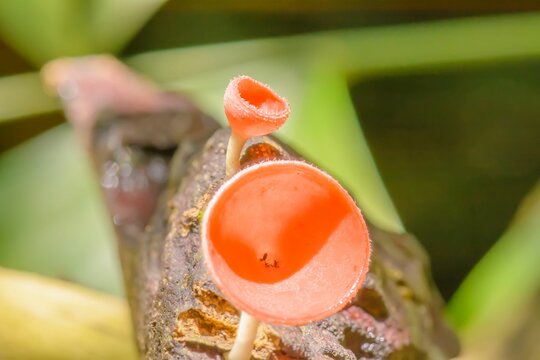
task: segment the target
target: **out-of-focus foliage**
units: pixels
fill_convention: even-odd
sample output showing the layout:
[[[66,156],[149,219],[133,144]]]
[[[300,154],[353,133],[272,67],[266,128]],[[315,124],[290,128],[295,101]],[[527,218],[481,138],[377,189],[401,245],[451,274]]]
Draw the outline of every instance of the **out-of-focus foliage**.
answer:
[[[356,108],[361,115],[363,128],[385,183],[408,229],[418,236],[431,257],[434,277],[443,295],[448,299],[469,272],[506,229],[520,201],[535,184],[540,173],[540,149],[538,145],[540,110],[540,61],[521,61],[504,64],[498,64],[445,71],[414,73],[366,80],[355,85],[351,90]]]
[[[89,161],[75,140],[74,133],[66,126],[60,126],[45,133],[28,143],[0,156],[0,197],[2,205],[0,209],[0,265],[20,269],[36,272],[54,277],[66,279],[117,294],[121,293],[119,268],[117,264],[112,232],[100,196],[98,186],[93,179]]]
[[[6,76],[0,78],[0,98],[4,99],[0,108],[0,123],[3,121],[12,121],[22,117],[30,116],[53,111],[58,110],[58,104],[52,97],[46,96],[42,88],[40,76],[34,73],[27,73],[18,75]]]
[[[98,52],[110,52],[115,53],[121,49],[150,17],[166,0],[143,0],[134,2],[129,0],[102,0],[84,1],[62,0],[26,0],[10,1],[0,1],[0,29],[3,39],[36,65],[42,65],[47,61],[58,57],[83,55]]]
[[[540,291],[540,272],[538,268],[540,261],[540,183],[537,183],[533,190],[523,201],[509,228],[469,275],[453,298],[448,308],[449,317],[461,332],[465,350],[463,359],[490,359],[494,360],[513,359],[528,359],[540,353],[540,346],[537,341],[540,331],[539,295]]]
[[[119,359],[137,359],[136,350],[132,340],[131,324],[128,307],[125,301],[87,289],[60,281],[0,268],[0,317],[2,321],[0,325],[0,359]]]
[[[449,305],[449,312],[455,325],[467,331],[475,331],[479,327],[483,327],[489,321],[501,321],[504,317],[514,315],[507,309],[520,309],[529,301],[537,295],[540,290],[540,272],[538,268],[540,261],[540,182],[524,200],[509,227],[496,244],[477,265],[461,286]]]

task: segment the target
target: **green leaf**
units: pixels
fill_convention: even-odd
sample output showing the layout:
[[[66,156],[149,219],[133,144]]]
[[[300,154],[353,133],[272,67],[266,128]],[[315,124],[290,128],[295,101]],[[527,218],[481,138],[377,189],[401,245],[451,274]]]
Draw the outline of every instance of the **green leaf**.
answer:
[[[477,332],[494,324],[504,324],[503,320],[513,316],[517,309],[538,294],[540,287],[540,181],[521,204],[513,221],[503,235],[471,272],[455,294],[448,306],[448,315],[451,321],[463,332]]]
[[[0,317],[2,321],[0,328],[0,358],[5,359],[113,359],[117,360],[138,359],[132,331],[129,310],[126,301],[102,294],[64,282],[24,273],[0,268]]]
[[[89,54],[106,52],[117,53],[166,0],[143,0],[139,1],[121,0],[101,0],[87,1],[65,0],[19,0],[17,1],[0,1],[0,32],[7,43],[36,65],[42,65],[48,61],[59,57],[84,55]]]
[[[88,160],[75,140],[73,131],[66,124],[53,129],[22,145],[0,156],[0,251],[0,264],[7,267],[36,272],[47,275],[66,279],[116,294],[121,294],[122,290],[112,230],[107,218],[100,192]]]
[[[0,109],[0,124],[5,121],[12,121],[24,117],[57,111],[60,108],[58,102],[53,98],[45,94],[39,74],[35,73],[24,74],[2,77],[0,79],[0,99],[3,99]]]

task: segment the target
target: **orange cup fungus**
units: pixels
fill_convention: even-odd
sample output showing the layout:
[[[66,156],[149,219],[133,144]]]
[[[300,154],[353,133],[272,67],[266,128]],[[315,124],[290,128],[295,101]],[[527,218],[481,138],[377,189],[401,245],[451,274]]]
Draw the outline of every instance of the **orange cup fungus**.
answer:
[[[267,86],[262,83],[247,76],[239,76],[231,80],[225,91],[224,100],[224,110],[233,132],[237,136],[244,139],[269,134],[281,127],[288,118],[290,111],[287,101],[281,97]]]
[[[298,325],[322,319],[338,311],[346,305],[360,288],[368,271],[371,248],[367,227],[360,211],[353,200],[341,185],[326,173],[302,161],[283,160],[264,162],[241,170],[224,183],[210,202],[204,216],[202,227],[203,252],[212,278],[224,295],[233,305],[260,320],[275,324]]]

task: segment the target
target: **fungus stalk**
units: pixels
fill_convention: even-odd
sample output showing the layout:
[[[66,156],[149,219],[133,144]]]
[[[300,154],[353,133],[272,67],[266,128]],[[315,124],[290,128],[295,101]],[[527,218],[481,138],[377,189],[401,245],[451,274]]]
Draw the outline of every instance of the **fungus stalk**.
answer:
[[[242,149],[247,140],[239,135],[235,132],[231,130],[231,135],[228,144],[226,154],[226,177],[229,178],[240,169],[240,158]]]
[[[241,314],[236,336],[233,346],[227,357],[228,360],[243,360],[250,359],[259,324],[259,320],[245,312],[241,312]]]

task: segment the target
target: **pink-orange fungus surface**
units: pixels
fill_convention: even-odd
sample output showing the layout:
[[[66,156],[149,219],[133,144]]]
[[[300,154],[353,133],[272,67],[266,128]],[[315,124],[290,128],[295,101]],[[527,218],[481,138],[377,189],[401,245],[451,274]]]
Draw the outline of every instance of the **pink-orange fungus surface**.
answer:
[[[246,139],[250,137],[266,135],[276,130],[283,125],[289,116],[290,110],[288,103],[281,97],[267,86],[247,76],[240,76],[231,80],[225,91],[224,100],[224,110],[230,125],[234,132],[239,136]]]
[[[271,161],[243,169],[222,186],[209,205],[203,223],[203,248],[211,275],[228,300],[240,309],[266,322],[295,325],[321,319],[341,309],[356,293],[363,282],[369,266],[370,246],[367,228],[360,211],[346,191],[331,177],[319,169],[300,161]]]

